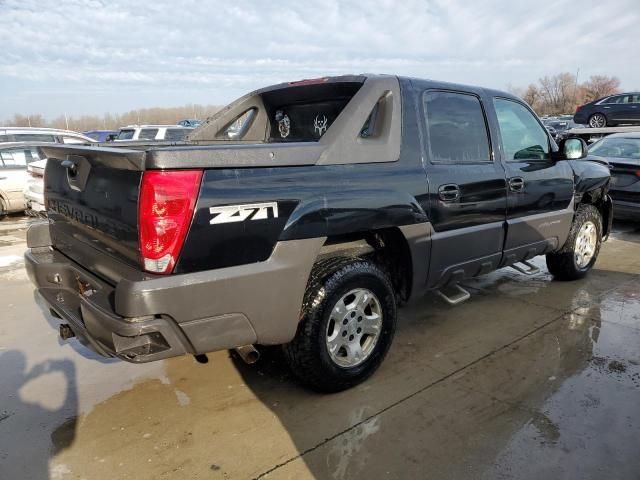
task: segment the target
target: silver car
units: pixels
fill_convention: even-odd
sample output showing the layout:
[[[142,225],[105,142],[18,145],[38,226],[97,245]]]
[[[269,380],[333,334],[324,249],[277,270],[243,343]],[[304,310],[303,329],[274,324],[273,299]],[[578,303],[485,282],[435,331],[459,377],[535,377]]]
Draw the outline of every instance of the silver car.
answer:
[[[79,144],[93,143],[96,141],[91,138],[82,134],[68,130],[45,128],[19,127],[0,127],[0,143],[13,142],[27,142],[50,143]]]

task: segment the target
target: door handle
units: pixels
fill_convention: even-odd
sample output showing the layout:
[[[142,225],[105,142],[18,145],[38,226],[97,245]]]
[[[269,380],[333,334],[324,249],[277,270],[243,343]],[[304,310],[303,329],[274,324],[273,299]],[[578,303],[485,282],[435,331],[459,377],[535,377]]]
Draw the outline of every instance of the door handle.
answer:
[[[525,184],[524,179],[521,177],[514,177],[509,179],[508,183],[509,185],[509,189],[513,192],[521,192],[524,190]]]
[[[460,187],[455,184],[447,184],[441,185],[438,189],[438,193],[439,197],[442,201],[449,202],[457,200],[460,198]]]

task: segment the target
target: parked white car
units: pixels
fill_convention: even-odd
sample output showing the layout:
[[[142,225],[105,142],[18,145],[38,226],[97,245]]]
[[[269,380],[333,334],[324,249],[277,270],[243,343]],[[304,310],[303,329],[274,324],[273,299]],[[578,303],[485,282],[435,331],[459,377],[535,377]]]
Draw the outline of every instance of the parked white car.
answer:
[[[26,205],[25,214],[32,216],[37,217],[46,215],[46,209],[44,199],[44,173],[47,162],[47,158],[41,160],[35,161],[27,165],[27,170],[28,174],[27,183],[24,194]]]
[[[8,143],[4,145],[0,144],[0,217],[9,213],[18,212],[26,210],[26,201],[24,193],[27,186],[29,175],[26,167],[33,162],[44,160],[44,156],[39,148],[35,145]]]
[[[180,141],[184,140],[187,134],[191,132],[194,128],[177,125],[130,125],[120,129],[117,136],[114,141],[118,142],[121,141]]]
[[[79,133],[67,130],[46,128],[16,127],[0,127],[0,143],[11,142],[27,142],[50,143],[78,144],[95,143],[94,139]]]

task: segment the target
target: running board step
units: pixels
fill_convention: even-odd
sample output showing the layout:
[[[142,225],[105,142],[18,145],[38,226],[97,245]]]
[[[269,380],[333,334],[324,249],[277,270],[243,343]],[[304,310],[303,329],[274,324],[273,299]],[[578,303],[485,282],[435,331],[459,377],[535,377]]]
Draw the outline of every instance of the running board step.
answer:
[[[512,268],[521,273],[527,275],[533,275],[539,273],[540,269],[534,265],[527,261],[522,261],[515,264],[511,265]]]
[[[446,302],[452,305],[456,305],[468,300],[471,296],[469,292],[456,283],[446,285],[445,289],[446,288],[454,291],[449,291],[445,294],[442,290],[437,290],[436,293],[442,297]]]

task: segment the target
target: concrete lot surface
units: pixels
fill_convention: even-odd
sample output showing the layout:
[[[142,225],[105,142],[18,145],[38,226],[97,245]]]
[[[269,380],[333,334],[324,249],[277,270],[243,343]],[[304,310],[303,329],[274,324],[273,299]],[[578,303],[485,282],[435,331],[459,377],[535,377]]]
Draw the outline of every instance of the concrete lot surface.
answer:
[[[552,281],[541,258],[535,261],[543,270],[530,278],[508,268],[466,283],[473,298],[453,308],[432,294],[401,311],[397,335],[384,365],[369,381],[351,391],[325,396],[307,392],[293,382],[276,349],[268,349],[259,364],[248,367],[227,352],[213,353],[205,366],[188,356],[140,366],[98,358],[73,341],[60,343],[55,320],[41,312],[23,268],[24,223],[15,217],[0,223],[0,479],[246,479],[250,478],[387,479],[640,479],[640,229],[629,224],[616,225],[616,234],[604,245],[594,271],[584,280],[568,283]]]

